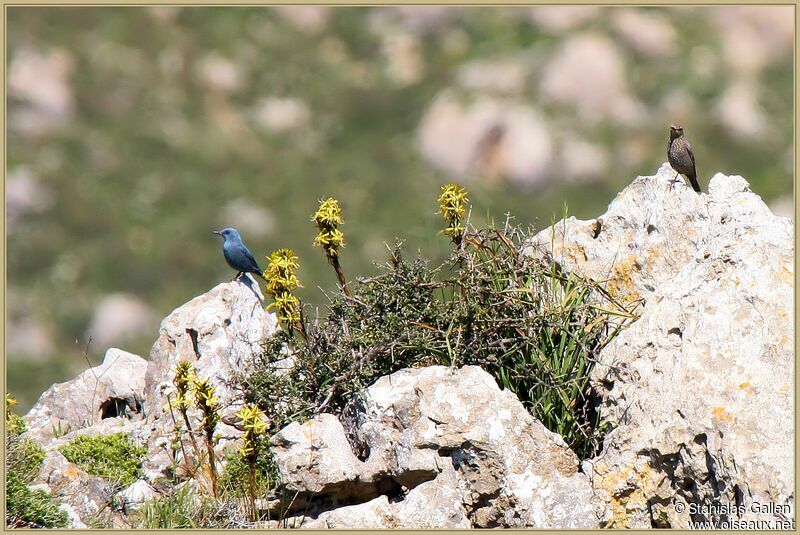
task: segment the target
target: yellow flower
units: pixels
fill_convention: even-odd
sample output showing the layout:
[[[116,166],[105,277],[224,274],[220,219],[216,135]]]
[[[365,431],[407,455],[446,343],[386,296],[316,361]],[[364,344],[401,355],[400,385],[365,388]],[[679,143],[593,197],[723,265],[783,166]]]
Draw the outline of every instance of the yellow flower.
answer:
[[[330,197],[320,203],[319,209],[311,219],[321,228],[325,227],[329,228],[337,226],[343,223],[341,216],[341,209],[336,199]]]
[[[338,258],[338,249],[345,246],[344,235],[337,227],[343,223],[341,216],[341,209],[338,203],[334,198],[329,198],[321,202],[319,209],[311,219],[317,224],[319,231],[314,241],[314,246],[320,246],[324,249],[326,256],[330,259]]]
[[[248,405],[245,405],[241,410],[235,414],[239,418],[245,423],[247,422],[249,418],[250,410]]]
[[[275,251],[266,257],[269,263],[264,277],[268,280],[267,289],[273,295],[281,293],[294,291],[297,287],[302,287],[297,277],[295,272],[298,267],[297,258],[291,249],[283,248]]]
[[[260,434],[266,431],[267,425],[263,420],[263,413],[256,405],[245,405],[236,415],[242,420],[242,424],[245,429],[253,432],[256,434]]]
[[[242,457],[247,457],[253,453],[255,451],[253,447],[247,443],[244,443],[237,448],[239,453]]]
[[[442,187],[443,194],[437,199],[441,206],[445,206],[445,205],[453,207],[467,203],[468,199],[466,190],[457,183],[448,183]]]
[[[192,389],[195,395],[195,402],[197,407],[203,414],[203,426],[209,428],[213,428],[219,420],[219,416],[218,412],[220,407],[218,398],[216,397],[214,388],[210,383],[208,379],[201,378],[195,380],[192,385]]]
[[[182,411],[188,410],[190,403],[189,397],[179,392],[178,391],[175,398],[171,402],[172,407]]]
[[[266,433],[267,429],[267,425],[263,418],[264,418],[263,412],[255,405],[246,405],[236,414],[242,421],[245,432],[243,436],[243,443],[238,449],[241,456],[253,460],[257,457],[258,451],[258,437]]]
[[[267,291],[272,295],[277,295],[281,293],[292,292],[298,287],[302,287],[300,284],[298,279],[295,274],[292,273],[282,278],[274,277],[269,274],[267,276],[268,281],[267,286]]]
[[[466,210],[465,205],[469,201],[466,190],[458,184],[452,183],[442,186],[442,193],[437,200],[439,204],[439,210],[448,226],[441,232],[454,239],[459,238],[465,232],[461,222]]]
[[[291,294],[287,293],[285,294],[281,294],[274,297],[274,302],[267,307],[267,310],[273,308],[277,309],[279,320],[289,323],[300,320],[300,302],[298,298]]]
[[[298,258],[294,253],[292,249],[287,248],[283,248],[275,251],[266,257],[272,269],[278,274],[282,274],[291,273],[300,266],[297,263]]]
[[[6,420],[10,419],[13,413],[13,406],[17,404],[18,402],[10,393],[6,395]]]

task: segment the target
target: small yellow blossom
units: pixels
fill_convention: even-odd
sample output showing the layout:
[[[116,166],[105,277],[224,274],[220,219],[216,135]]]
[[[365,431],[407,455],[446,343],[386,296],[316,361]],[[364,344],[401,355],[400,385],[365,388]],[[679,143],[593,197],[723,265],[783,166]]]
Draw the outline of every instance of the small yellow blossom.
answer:
[[[314,246],[321,246],[329,259],[333,259],[337,257],[339,253],[339,249],[345,246],[344,235],[342,231],[338,229],[339,225],[343,224],[343,220],[341,216],[341,209],[336,199],[330,197],[322,202],[321,200],[319,208],[312,218],[319,230],[318,234],[314,241]]]
[[[219,410],[220,408],[219,401],[215,394],[215,389],[206,378],[196,378],[192,384],[192,388],[195,398],[195,403],[197,407],[203,415],[203,420],[202,424],[204,428],[209,429],[213,428],[219,420]]]
[[[195,377],[194,371],[192,365],[189,361],[182,359],[176,365],[174,369],[174,377],[173,382],[177,391],[175,399],[172,402],[172,406],[182,411],[188,410],[190,403],[190,384],[194,381]]]
[[[267,291],[273,298],[274,302],[267,307],[267,309],[276,308],[280,322],[290,323],[300,321],[300,300],[292,294],[297,287],[302,287],[296,275],[296,271],[299,266],[297,257],[291,249],[283,248],[275,251],[267,256],[268,266],[265,275],[267,282]]]
[[[267,425],[265,421],[263,412],[256,405],[246,405],[236,414],[242,421],[245,432],[243,436],[243,443],[238,449],[241,456],[252,460],[258,455],[258,438],[267,432]]]
[[[466,205],[469,201],[466,190],[456,183],[450,183],[442,186],[442,193],[437,200],[440,209],[438,213],[441,213],[448,226],[441,232],[451,237],[454,241],[458,242],[463,234],[464,228],[461,223],[466,210]]]
[[[311,219],[320,227],[335,227],[343,223],[341,216],[341,209],[336,199],[330,197],[323,201],[320,201],[320,205],[318,210]]]

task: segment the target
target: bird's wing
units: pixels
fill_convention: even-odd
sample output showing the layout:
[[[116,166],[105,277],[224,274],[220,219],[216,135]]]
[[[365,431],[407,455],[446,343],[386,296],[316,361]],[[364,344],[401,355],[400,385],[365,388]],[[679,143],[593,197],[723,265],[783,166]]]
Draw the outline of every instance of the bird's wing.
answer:
[[[692,167],[696,170],[695,157],[692,149],[688,141],[684,140],[685,145],[690,158],[692,163]]]
[[[243,247],[243,253],[248,262],[252,265],[253,270],[258,272],[259,274],[263,273],[260,268],[256,260],[252,254],[247,247]]]

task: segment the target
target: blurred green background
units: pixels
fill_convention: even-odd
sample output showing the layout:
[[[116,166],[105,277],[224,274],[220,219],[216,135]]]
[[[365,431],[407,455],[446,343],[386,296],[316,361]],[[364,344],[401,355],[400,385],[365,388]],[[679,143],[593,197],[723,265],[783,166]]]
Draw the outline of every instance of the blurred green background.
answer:
[[[643,8],[585,6],[561,7],[269,7],[164,7],[7,7],[7,277],[6,354],[7,383],[24,413],[50,383],[69,379],[88,365],[81,353],[92,335],[87,357],[96,365],[110,345],[147,356],[160,320],[173,309],[232,276],[211,229],[235,225],[264,267],[264,255],[279,247],[292,247],[301,258],[302,299],[320,306],[336,281],[319,250],[312,248],[314,233],[310,218],[322,196],[334,195],[343,205],[347,243],[341,262],[350,280],[373,272],[372,262],[386,259],[384,243],[405,238],[407,250],[440,260],[449,246],[440,235],[435,199],[443,182],[457,180],[470,189],[473,224],[502,220],[509,211],[518,223],[544,227],[568,205],[569,213],[585,219],[601,214],[614,195],[639,175],[652,175],[665,160],[668,124],[682,123],[696,153],[701,186],[717,171],[744,176],[777,213],[790,214],[793,188],[793,8],[758,6]]]

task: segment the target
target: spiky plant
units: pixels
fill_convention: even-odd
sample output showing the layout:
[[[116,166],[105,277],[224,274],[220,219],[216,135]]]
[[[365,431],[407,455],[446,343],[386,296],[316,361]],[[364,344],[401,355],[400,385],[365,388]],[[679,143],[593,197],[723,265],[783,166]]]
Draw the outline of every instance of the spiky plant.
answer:
[[[466,189],[455,183],[450,183],[442,186],[442,193],[437,200],[439,204],[439,212],[448,226],[440,232],[450,237],[457,247],[460,245],[463,237],[464,231],[463,221],[466,210],[466,206],[469,201]]]
[[[176,394],[174,399],[168,396],[168,403],[164,411],[169,411],[175,430],[175,440],[179,445],[188,471],[194,475],[194,468],[185,450],[180,429],[174,414],[173,409],[178,411],[186,431],[190,439],[197,462],[202,458],[199,447],[195,438],[194,432],[188,412],[192,401],[191,385],[195,377],[192,365],[188,360],[182,359],[176,365],[173,371],[173,384],[176,389]]]
[[[344,234],[338,227],[344,222],[341,216],[342,211],[336,199],[330,197],[320,202],[320,206],[312,218],[319,229],[313,245],[322,247],[329,262],[335,271],[342,290],[347,296],[352,297],[339,261],[339,249],[345,247]]]
[[[267,432],[268,427],[264,419],[264,413],[255,405],[247,404],[236,414],[241,420],[245,432],[242,438],[242,443],[237,450],[248,466],[248,495],[250,503],[250,521],[257,521],[256,495],[257,491],[257,462],[261,448],[262,441]]]
[[[267,291],[273,299],[273,303],[269,305],[266,309],[275,308],[279,319],[291,330],[295,328],[305,337],[305,329],[302,314],[302,307],[299,300],[293,293],[298,287],[302,287],[296,274],[299,264],[298,259],[291,248],[281,248],[267,256],[268,266],[265,272],[264,277],[267,282]]]
[[[208,467],[212,488],[212,494],[217,498],[217,483],[216,460],[214,449],[214,430],[220,418],[220,407],[218,398],[216,396],[215,389],[208,379],[202,378],[195,378],[192,384],[196,407],[200,410],[202,416],[201,425],[204,432],[205,443],[208,456]]]

